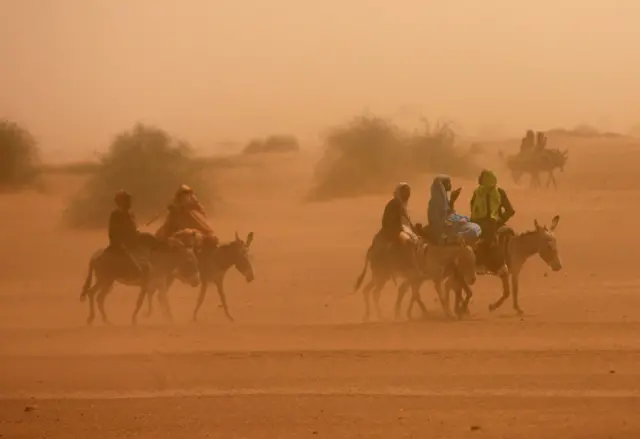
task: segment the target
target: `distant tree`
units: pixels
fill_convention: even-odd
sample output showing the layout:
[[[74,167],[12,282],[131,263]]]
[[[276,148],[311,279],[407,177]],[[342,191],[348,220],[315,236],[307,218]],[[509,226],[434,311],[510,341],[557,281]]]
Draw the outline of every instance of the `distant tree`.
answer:
[[[196,190],[200,201],[207,206],[212,200],[212,189],[203,184],[199,173],[203,165],[194,159],[193,152],[186,142],[174,138],[159,128],[138,124],[131,130],[122,133],[117,136],[95,170],[82,189],[72,201],[64,216],[65,223],[72,227],[96,227],[105,226],[109,213],[113,208],[113,196],[117,190],[124,189],[131,193],[134,198],[134,210],[140,218],[150,217],[165,208],[180,184],[188,184]]]
[[[0,189],[7,190],[17,190],[28,186],[32,186],[39,182],[39,150],[36,141],[30,132],[15,122],[4,119],[0,121]]]

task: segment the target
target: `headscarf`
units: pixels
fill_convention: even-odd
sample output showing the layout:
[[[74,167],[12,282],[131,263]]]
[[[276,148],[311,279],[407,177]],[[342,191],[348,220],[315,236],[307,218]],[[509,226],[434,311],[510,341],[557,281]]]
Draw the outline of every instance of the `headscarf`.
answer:
[[[130,206],[132,199],[131,194],[124,190],[120,190],[115,194],[114,199],[114,201],[118,207],[124,204],[129,204]]]
[[[488,188],[495,188],[497,185],[497,178],[496,174],[492,171],[484,169],[481,173],[478,181],[479,185]]]
[[[440,175],[435,177],[431,186],[431,196],[428,205],[428,219],[430,226],[439,229],[444,227],[444,223],[449,211],[449,199],[447,191],[445,188],[445,182],[450,181],[450,177],[447,175]]]
[[[399,182],[394,191],[394,198],[398,200],[402,203],[406,211],[407,207],[407,203],[406,201],[402,199],[400,195],[403,189],[410,189],[410,185],[408,183],[404,182]]]
[[[500,214],[501,198],[500,192],[497,187],[497,178],[494,172],[487,170],[483,170],[480,175],[478,180],[479,186],[474,192],[471,207],[471,220],[475,222],[487,218],[498,219]]]
[[[205,215],[205,211],[203,206],[198,200],[193,189],[189,185],[183,184],[177,190],[174,197],[173,206],[169,206],[169,211],[173,208],[186,208],[189,210],[194,210],[199,212],[203,215]],[[181,200],[182,195],[189,195],[189,198],[186,200]]]

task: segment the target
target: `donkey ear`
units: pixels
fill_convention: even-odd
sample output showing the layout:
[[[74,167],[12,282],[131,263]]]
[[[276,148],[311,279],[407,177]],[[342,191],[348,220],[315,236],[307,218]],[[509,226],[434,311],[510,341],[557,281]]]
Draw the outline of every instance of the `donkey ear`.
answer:
[[[237,231],[235,233],[235,239],[236,241],[240,241],[240,238]]]
[[[246,243],[246,247],[249,247],[253,241],[254,237],[254,233],[253,232],[249,232],[247,236]]]
[[[536,230],[540,230],[542,228],[538,222],[537,219],[534,219],[534,226]]]
[[[560,219],[560,217],[561,216],[557,215],[555,216],[554,216],[551,223],[550,230],[553,231],[556,229]]]

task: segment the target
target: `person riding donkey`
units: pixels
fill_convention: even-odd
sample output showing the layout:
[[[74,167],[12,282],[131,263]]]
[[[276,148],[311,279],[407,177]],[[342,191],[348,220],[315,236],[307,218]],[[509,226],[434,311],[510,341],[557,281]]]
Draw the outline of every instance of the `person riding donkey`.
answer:
[[[545,150],[547,145],[547,137],[545,133],[538,131],[536,137],[535,151],[539,153]]]
[[[528,154],[533,151],[535,143],[535,136],[534,131],[529,129],[528,131],[527,129],[526,135],[522,140],[521,142],[520,149],[521,154]]]
[[[449,241],[452,236],[462,237],[469,244],[474,243],[480,235],[480,227],[476,224],[470,221],[470,218],[455,212],[454,205],[461,192],[461,187],[451,192],[451,198],[448,194],[452,188],[451,178],[447,175],[441,175],[434,178],[431,188],[431,196],[428,205],[428,230],[426,231],[427,239],[430,243],[438,244]]]
[[[172,202],[168,207],[168,214],[163,225],[156,231],[156,237],[162,240],[166,240],[173,236],[178,232],[185,229],[190,229],[195,230],[202,235],[202,244],[208,248],[215,248],[218,244],[218,239],[209,225],[206,220],[206,214],[204,208],[196,197],[193,189],[186,185],[181,185],[177,191]]]
[[[417,265],[415,254],[415,246],[419,238],[409,217],[407,207],[411,192],[410,186],[406,183],[399,183],[395,189],[393,198],[386,205],[383,213],[382,222],[382,227],[374,239],[374,242],[381,240],[386,244],[383,248],[386,248],[390,254],[398,256],[402,263],[408,267],[412,267]]]
[[[479,225],[482,232],[477,247],[477,256],[478,266],[483,266],[491,272],[495,272],[505,265],[505,257],[497,242],[497,232],[516,214],[505,190],[497,186],[497,177],[491,170],[482,170],[478,180],[479,186],[474,192],[471,201],[471,221]]]
[[[135,279],[140,278],[143,282],[149,273],[148,264],[141,257],[143,246],[132,210],[132,196],[127,192],[122,190],[117,192],[114,198],[116,208],[110,215],[108,229],[109,245],[106,249],[106,253],[112,257],[118,271],[124,278],[131,279]]]

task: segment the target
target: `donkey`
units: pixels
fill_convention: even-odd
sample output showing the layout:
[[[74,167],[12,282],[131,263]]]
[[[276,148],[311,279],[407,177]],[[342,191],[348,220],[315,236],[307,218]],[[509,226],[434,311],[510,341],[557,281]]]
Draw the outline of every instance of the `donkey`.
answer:
[[[519,276],[527,260],[536,254],[555,272],[562,270],[562,265],[559,255],[556,237],[554,233],[561,217],[557,214],[552,220],[550,227],[542,226],[534,219],[534,230],[514,235],[509,229],[505,229],[499,233],[500,244],[506,257],[507,270],[498,274],[502,282],[503,288],[502,296],[494,303],[489,305],[489,310],[492,312],[499,308],[508,298],[511,292],[510,283],[513,290],[513,308],[520,315],[524,314],[519,305]],[[450,290],[458,290],[457,295],[461,286],[455,279],[449,278],[445,283],[445,294],[448,295]]]
[[[531,156],[520,156],[522,155],[511,156],[506,159],[507,166],[510,170],[514,181],[518,183],[522,175],[528,173],[531,175],[530,184],[531,188],[541,188],[540,174],[546,172],[548,176],[546,184],[547,189],[552,185],[557,191],[557,184],[554,173],[555,169],[559,169],[563,173],[568,160],[568,150],[561,151],[557,149],[546,149]]]
[[[204,240],[202,250],[197,253],[201,284],[196,306],[193,313],[192,320],[196,323],[198,313],[205,299],[209,283],[214,282],[220,298],[222,307],[228,320],[233,322],[234,320],[229,311],[224,290],[224,278],[229,268],[234,267],[244,276],[247,283],[251,283],[255,277],[253,268],[250,259],[249,250],[254,238],[254,232],[249,232],[245,242],[236,233],[234,241],[216,246],[209,247],[208,243]],[[156,288],[152,287],[148,293],[148,307],[147,318],[153,313],[153,298]],[[184,279],[177,273],[171,273],[166,279],[168,289],[176,278],[184,282]]]
[[[146,264],[149,270],[146,283],[139,276],[135,278],[124,278],[113,264],[113,256],[103,248],[96,251],[89,260],[88,273],[80,297],[81,302],[89,297],[89,314],[86,324],[91,325],[95,318],[95,302],[97,298],[98,307],[104,324],[110,324],[104,308],[104,304],[106,297],[113,288],[115,282],[129,286],[140,286],[140,291],[134,312],[132,316],[132,325],[136,324],[139,311],[149,288],[160,289],[160,301],[163,306],[165,317],[170,320],[171,318],[166,299],[167,286],[166,281],[167,276],[175,274],[186,280],[193,286],[200,284],[200,279],[198,263],[192,246],[185,245],[182,241],[171,240],[167,243],[158,242],[153,235],[146,233],[141,233],[141,245],[144,249],[148,260],[139,262]],[[91,283],[94,273],[96,281],[92,287]]]
[[[407,313],[407,318],[411,320],[413,307],[417,302],[425,316],[425,310],[420,299],[419,288],[424,280],[432,280],[444,312],[447,317],[452,317],[449,300],[449,294],[443,294],[442,283],[454,278],[459,282],[460,289],[456,291],[455,314],[460,316],[472,296],[472,291],[470,287],[476,280],[476,258],[474,250],[461,239],[459,246],[450,244],[438,245],[431,244],[426,251],[423,276],[419,279],[417,284],[411,285],[410,280],[406,280],[398,289],[398,294],[395,307],[396,319],[399,317],[402,301],[408,287],[412,287],[412,294],[410,303]],[[467,299],[462,300],[461,290],[465,291]],[[456,255],[455,248],[459,247],[459,251]]]
[[[450,315],[449,306],[443,299],[441,286],[445,273],[444,267],[461,262],[460,266],[472,268],[465,270],[460,279],[462,283],[472,285],[475,281],[475,256],[472,249],[462,241],[452,245],[438,246],[428,246],[421,238],[416,244],[416,267],[402,267],[394,257],[388,251],[383,254],[376,247],[376,239],[367,251],[363,270],[358,278],[353,292],[355,293],[361,286],[370,264],[372,274],[371,278],[363,290],[365,309],[364,321],[368,321],[370,317],[370,294],[372,290],[378,320],[382,320],[382,315],[379,304],[380,294],[382,289],[391,278],[395,281],[396,276],[402,277],[412,290],[412,302],[418,303],[425,318],[427,312],[426,307],[420,296],[419,288],[424,279],[429,279],[433,281],[445,314]],[[399,291],[395,308],[395,318],[399,319],[400,307],[405,292]]]

